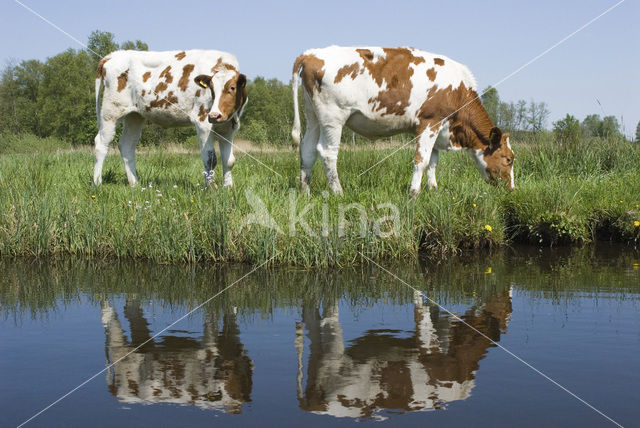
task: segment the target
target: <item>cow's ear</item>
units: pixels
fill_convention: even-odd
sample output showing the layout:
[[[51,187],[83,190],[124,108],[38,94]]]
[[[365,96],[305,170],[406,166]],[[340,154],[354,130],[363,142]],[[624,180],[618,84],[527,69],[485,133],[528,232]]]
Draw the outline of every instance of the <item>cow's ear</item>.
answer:
[[[502,131],[497,127],[493,127],[490,132],[489,134],[490,146],[492,149],[496,149],[500,147],[500,145],[502,137]]]
[[[239,88],[243,88],[246,86],[247,80],[246,75],[242,74],[241,73],[238,77],[237,82],[237,87]]]
[[[247,79],[244,74],[240,74],[237,79],[236,98],[236,110],[242,109],[248,98],[248,92],[246,87]]]
[[[209,88],[210,86],[212,76],[204,75],[198,75],[198,76],[194,78],[195,83],[204,88]]]

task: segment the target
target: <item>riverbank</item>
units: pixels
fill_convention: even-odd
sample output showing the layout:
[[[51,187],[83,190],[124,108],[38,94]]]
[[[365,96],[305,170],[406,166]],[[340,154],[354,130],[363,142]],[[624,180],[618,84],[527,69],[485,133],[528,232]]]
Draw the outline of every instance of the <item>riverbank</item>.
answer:
[[[91,185],[93,155],[86,150],[49,153],[0,155],[0,256],[27,256],[74,255],[86,257],[144,259],[162,263],[199,262],[237,262],[260,263],[267,260],[274,264],[309,266],[355,265],[363,261],[361,253],[375,260],[390,259],[409,260],[421,253],[438,258],[470,248],[493,248],[520,242],[544,246],[588,243],[603,239],[635,245],[640,242],[640,149],[637,144],[594,141],[575,147],[560,146],[550,141],[534,145],[515,145],[516,190],[512,192],[483,183],[470,159],[463,153],[447,153],[440,157],[437,192],[425,189],[414,202],[407,197],[412,170],[413,146],[402,149],[370,171],[362,173],[397,149],[342,151],[338,167],[345,194],[342,198],[323,192],[328,189],[320,162],[315,166],[310,198],[297,192],[298,154],[289,151],[237,152],[233,189],[204,189],[199,154],[160,149],[142,149],[136,159],[141,184],[134,188],[128,187],[119,154],[107,157],[101,188]],[[220,183],[220,165],[215,180]]]

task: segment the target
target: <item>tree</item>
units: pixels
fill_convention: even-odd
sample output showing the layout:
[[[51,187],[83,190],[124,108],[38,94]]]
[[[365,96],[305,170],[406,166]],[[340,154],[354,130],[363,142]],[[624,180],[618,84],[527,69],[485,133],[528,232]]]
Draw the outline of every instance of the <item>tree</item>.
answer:
[[[498,117],[500,100],[499,97],[498,92],[494,87],[488,86],[483,92],[481,96],[481,100],[483,105],[484,106],[493,122],[496,124],[498,123]]]
[[[620,124],[615,116],[605,116],[602,121],[600,131],[600,136],[604,138],[609,138],[616,137],[620,136]]]
[[[640,121],[639,121],[636,129],[635,140],[635,142],[640,142]]]
[[[96,62],[101,58],[105,56],[109,53],[118,50],[119,46],[115,41],[115,37],[113,33],[100,31],[101,30],[94,30],[89,37],[87,46],[93,57]]]
[[[249,101],[244,111],[240,136],[258,142],[267,142],[271,144],[289,144],[290,138],[291,124],[293,120],[293,112],[291,87],[275,79],[266,80],[262,77],[257,77],[247,85]]]
[[[95,76],[94,61],[85,50],[77,51],[70,49],[47,60],[38,94],[38,107],[41,113],[41,127],[45,135],[55,135],[69,140],[73,143],[90,143],[97,132],[95,114],[91,114],[95,108],[93,83]]]
[[[601,120],[599,114],[592,114],[586,116],[582,123],[583,134],[588,137],[593,137],[600,136]]]
[[[549,115],[549,111],[545,102],[536,103],[532,100],[529,105],[527,112],[527,121],[528,129],[535,133],[537,133],[544,129],[544,126]]]
[[[38,91],[43,74],[44,64],[37,60],[22,61],[19,65],[10,65],[4,70],[0,79],[0,129],[18,133],[29,132],[40,136],[39,121],[39,111],[36,104]]]
[[[580,122],[574,116],[567,114],[564,119],[554,122],[553,127],[554,136],[557,142],[564,145],[575,145],[580,142],[581,132]]]
[[[137,40],[134,42],[129,40],[120,44],[120,49],[125,50],[127,50],[148,51],[149,49],[147,44],[139,40]]]

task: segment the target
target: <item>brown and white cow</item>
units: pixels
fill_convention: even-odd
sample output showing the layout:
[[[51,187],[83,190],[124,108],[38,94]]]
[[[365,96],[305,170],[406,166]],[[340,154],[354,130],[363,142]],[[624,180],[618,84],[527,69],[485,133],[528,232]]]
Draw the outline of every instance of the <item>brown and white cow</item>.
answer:
[[[206,184],[211,181],[217,161],[213,143],[218,140],[223,170],[223,181],[225,186],[232,186],[231,170],[234,163],[232,142],[234,133],[239,128],[239,118],[247,100],[246,76],[239,73],[237,59],[229,53],[211,50],[198,50],[155,52],[133,51],[115,51],[102,58],[98,65],[95,85],[97,118],[99,131],[95,139],[94,184],[101,184],[102,167],[118,123],[123,122],[123,132],[118,142],[129,184],[134,185],[138,182],[134,160],[135,150],[145,120],[167,127],[195,125],[200,145]],[[105,87],[100,101],[100,85]]]
[[[435,174],[439,151],[465,149],[475,162],[483,178],[492,184],[500,179],[505,180],[509,188],[514,188],[513,169],[514,156],[509,143],[509,135],[501,132],[493,123],[478,97],[475,79],[467,67],[446,57],[410,48],[350,47],[331,46],[326,48],[307,50],[295,60],[293,68],[293,97],[295,114],[292,135],[295,143],[300,145],[301,166],[300,178],[302,190],[308,191],[313,165],[320,154],[331,190],[340,194],[342,190],[336,167],[342,129],[344,125],[367,138],[383,137],[405,132],[415,133],[417,140],[410,194],[415,197],[420,191],[423,172],[428,164],[427,177],[428,184],[432,189],[437,186]],[[300,144],[300,124],[298,108],[298,75],[302,77],[307,128],[304,138]]]

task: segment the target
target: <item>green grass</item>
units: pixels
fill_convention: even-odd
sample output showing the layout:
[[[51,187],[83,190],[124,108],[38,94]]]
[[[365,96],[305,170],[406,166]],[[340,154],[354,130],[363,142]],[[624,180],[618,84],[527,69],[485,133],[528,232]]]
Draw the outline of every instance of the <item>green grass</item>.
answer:
[[[323,193],[328,188],[320,162],[315,166],[310,198],[290,189],[296,189],[299,160],[295,152],[251,153],[279,175],[238,151],[233,189],[204,189],[199,153],[167,153],[161,148],[140,152],[136,160],[141,183],[137,188],[128,187],[119,154],[111,154],[105,163],[102,187],[91,185],[93,157],[88,151],[54,151],[32,154],[0,154],[0,256],[44,256],[66,254],[103,258],[146,259],[164,263],[189,262],[239,262],[260,263],[274,257],[272,264],[311,266],[339,266],[363,263],[360,252],[376,260],[387,259],[414,260],[420,252],[433,256],[449,255],[467,248],[492,248],[519,241],[538,245],[581,244],[604,239],[636,244],[640,237],[640,228],[633,223],[640,220],[640,148],[635,144],[594,140],[577,147],[560,147],[549,141],[532,145],[515,143],[516,163],[516,190],[512,192],[483,183],[470,159],[463,153],[443,154],[438,170],[438,191],[425,191],[414,201],[408,199],[408,187],[412,171],[413,148],[402,150],[366,174],[358,175],[392,151],[341,151],[338,168],[345,194],[343,198]],[[254,211],[246,197],[248,190],[259,197],[283,233],[255,224],[246,225],[246,216]],[[383,237],[376,234],[376,223],[391,211],[378,205],[392,203],[400,212],[393,236]],[[295,236],[289,232],[290,203],[299,213],[305,205],[312,205],[304,218],[317,236],[310,236],[297,226]],[[367,217],[365,234],[361,234],[356,209],[347,210],[343,237],[338,231],[339,209],[353,202],[364,207]],[[323,212],[329,217],[328,234],[322,234]],[[382,221],[382,231],[389,231],[390,221]],[[220,182],[220,165],[215,180]]]

